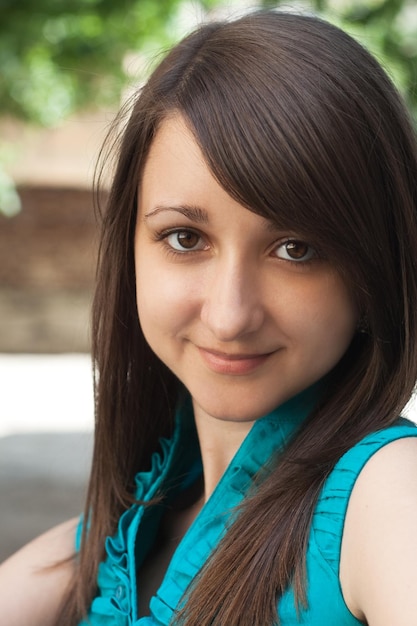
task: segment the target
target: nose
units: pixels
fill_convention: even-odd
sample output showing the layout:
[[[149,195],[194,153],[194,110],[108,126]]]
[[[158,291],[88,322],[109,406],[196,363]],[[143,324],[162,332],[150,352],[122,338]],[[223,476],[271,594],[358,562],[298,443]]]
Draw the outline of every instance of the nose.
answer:
[[[241,263],[220,263],[213,269],[213,274],[206,284],[201,310],[201,318],[204,323],[219,341],[232,341],[259,330],[263,323],[265,314],[262,300],[259,277],[255,268],[249,268]]]

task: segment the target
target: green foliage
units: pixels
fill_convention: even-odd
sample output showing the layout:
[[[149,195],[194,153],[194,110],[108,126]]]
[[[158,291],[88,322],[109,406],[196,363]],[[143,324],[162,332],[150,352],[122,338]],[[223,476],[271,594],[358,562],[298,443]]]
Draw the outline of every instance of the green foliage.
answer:
[[[376,57],[385,68],[403,94],[417,121],[417,2],[413,0],[308,0],[304,1],[294,0],[291,6],[295,9],[299,8],[312,11],[339,25],[363,43]],[[262,6],[289,6],[285,0],[263,0]]]
[[[0,0],[0,113],[9,112],[15,116],[46,125],[53,125],[74,111],[97,103],[102,106],[117,103],[126,78],[121,64],[126,52],[141,49],[145,43],[156,42],[159,48],[172,42],[172,22],[181,0]]]
[[[187,0],[0,0],[0,114],[7,114],[47,126],[59,123],[74,111],[93,106],[117,106],[121,91],[129,80],[122,64],[129,52],[149,50],[157,51],[172,44],[182,34],[176,26],[176,17],[180,8],[187,4]],[[258,0],[260,6],[277,7],[313,11],[340,25],[364,43],[387,69],[403,93],[417,119],[417,0],[289,0]],[[11,214],[18,210],[19,204],[12,183],[5,173],[4,145],[0,151],[0,212]],[[204,10],[222,4],[222,0],[188,0],[194,9],[200,7]],[[238,0],[223,1],[230,9],[241,4]]]
[[[21,202],[13,181],[0,164],[0,213],[8,217],[12,217],[21,211]]]
[[[121,91],[129,79],[123,68],[123,61],[129,52],[135,53],[148,47],[157,50],[170,45],[179,35],[176,26],[176,15],[184,0],[0,0],[0,115],[8,114],[27,121],[45,126],[52,126],[60,123],[72,113],[87,107],[118,107]],[[20,210],[20,201],[13,183],[6,171],[6,164],[13,159],[12,151],[0,138],[0,213],[11,217]],[[208,9],[216,0],[193,0],[194,8]]]
[[[0,0],[0,113],[7,113],[46,125],[53,125],[74,111],[97,103],[102,106],[117,103],[126,78],[122,62],[128,52],[142,50],[146,47],[156,50],[171,44],[179,35],[175,27],[175,17],[184,0]],[[364,42],[391,72],[413,109],[417,112],[417,4],[415,0],[290,0],[259,0],[262,6],[280,6],[312,10],[339,24]],[[221,0],[194,0],[193,5],[205,8],[221,4]],[[233,8],[234,0],[229,0],[225,5]]]

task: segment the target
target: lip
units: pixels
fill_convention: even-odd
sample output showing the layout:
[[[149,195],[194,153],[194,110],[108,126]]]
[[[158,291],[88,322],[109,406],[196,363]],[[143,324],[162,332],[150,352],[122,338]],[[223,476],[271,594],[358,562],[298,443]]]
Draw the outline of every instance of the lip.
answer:
[[[204,348],[197,347],[204,361],[209,368],[216,373],[238,376],[250,374],[263,364],[274,352],[259,354],[230,354]]]

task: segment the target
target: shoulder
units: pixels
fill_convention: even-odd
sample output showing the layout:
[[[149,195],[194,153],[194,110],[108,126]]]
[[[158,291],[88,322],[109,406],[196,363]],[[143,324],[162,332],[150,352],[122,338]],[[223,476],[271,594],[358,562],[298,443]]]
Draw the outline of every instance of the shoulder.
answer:
[[[73,518],[49,530],[36,538],[26,545],[0,565],[0,573],[2,574],[7,569],[26,569],[30,571],[37,569],[52,567],[55,563],[74,555],[75,551],[75,537],[79,520],[78,518]]]
[[[400,418],[395,424],[389,427],[369,434],[346,452],[339,460],[327,478],[320,493],[313,519],[313,527],[322,538],[320,545],[326,559],[332,563],[334,571],[338,574],[340,555],[340,544],[347,511],[351,496],[359,477],[364,472],[365,468],[372,468],[384,455],[383,450],[387,449],[392,450],[396,449],[395,442],[405,441],[412,442],[417,438],[417,425]],[[339,537],[340,542],[335,542],[334,537]],[[332,540],[327,540],[330,534]]]
[[[417,464],[417,428],[413,429],[413,434],[409,433],[402,437],[390,440],[373,454],[367,462],[360,474],[354,491],[358,491],[369,483],[374,481],[379,485],[383,479],[387,486],[396,480],[400,479],[401,483],[416,478],[410,470],[415,471]]]
[[[417,597],[414,591],[417,581],[417,441],[413,430],[410,426],[410,432],[401,437],[389,440],[369,458],[357,477],[349,500],[344,527],[340,567],[340,578],[346,602],[355,614],[366,619],[369,626],[403,626],[417,623]]]
[[[41,626],[47,626],[55,622],[58,608],[62,600],[73,573],[74,563],[73,559],[75,548],[75,536],[77,520],[73,519],[54,528],[32,541],[3,563],[0,567],[0,601],[2,617],[9,626],[16,626],[28,623]]]

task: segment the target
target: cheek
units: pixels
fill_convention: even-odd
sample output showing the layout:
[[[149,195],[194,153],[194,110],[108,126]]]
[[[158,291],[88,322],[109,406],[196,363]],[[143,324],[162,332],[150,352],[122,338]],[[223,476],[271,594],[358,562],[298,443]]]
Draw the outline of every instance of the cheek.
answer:
[[[318,350],[324,356],[328,354],[329,359],[338,358],[345,352],[349,345],[355,332],[358,318],[358,311],[353,299],[339,277],[332,277],[315,285],[310,283],[303,293],[299,293],[297,298],[288,309],[292,313],[286,317],[293,334],[305,346],[310,345],[313,350]]]
[[[169,271],[165,268],[162,272],[149,256],[145,259],[138,257],[136,264],[136,298],[139,319],[145,336],[160,333],[167,335],[176,334],[197,312],[196,296],[188,279],[179,277],[177,273]]]
[[[334,355],[336,359],[340,358],[348,348],[355,332],[358,316],[357,308],[344,285],[336,284],[332,290],[323,295],[323,297],[317,308],[317,334],[320,335],[323,345],[329,352],[330,356]]]

